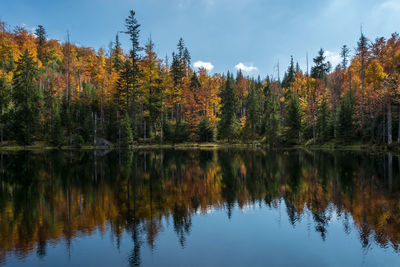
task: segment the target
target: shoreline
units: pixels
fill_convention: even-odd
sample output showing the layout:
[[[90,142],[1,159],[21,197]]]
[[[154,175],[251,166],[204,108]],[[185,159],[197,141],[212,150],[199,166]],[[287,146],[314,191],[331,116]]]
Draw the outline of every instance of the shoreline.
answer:
[[[335,143],[324,144],[308,145],[304,144],[283,146],[271,148],[264,144],[258,142],[250,143],[225,143],[221,142],[199,143],[195,143],[183,143],[149,144],[135,144],[129,147],[107,146],[84,145],[78,146],[62,146],[60,147],[43,144],[36,144],[28,146],[10,145],[4,145],[0,146],[0,152],[9,151],[36,151],[57,150],[61,151],[80,150],[132,150],[132,151],[140,149],[210,149],[233,148],[270,149],[275,150],[300,149],[330,151],[346,150],[349,151],[363,151],[396,152],[400,151],[400,146],[397,144],[389,147],[385,145],[377,145],[354,143],[346,145],[334,144]]]

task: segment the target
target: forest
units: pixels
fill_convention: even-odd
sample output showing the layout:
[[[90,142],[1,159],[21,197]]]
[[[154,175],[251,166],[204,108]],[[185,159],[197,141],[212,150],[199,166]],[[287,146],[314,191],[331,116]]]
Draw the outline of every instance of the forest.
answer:
[[[322,48],[315,55],[309,68],[302,70],[292,57],[282,79],[269,77],[248,77],[242,73],[210,74],[204,69],[195,70],[191,65],[191,55],[182,38],[178,41],[177,47],[170,57],[160,59],[155,52],[155,45],[150,37],[144,45],[138,41],[141,27],[132,9],[124,21],[122,33],[130,39],[130,51],[123,51],[118,34],[107,49],[96,49],[76,45],[70,42],[69,33],[64,41],[48,39],[46,29],[40,24],[33,33],[20,26],[12,27],[0,21],[0,132],[2,145],[16,144],[26,146],[41,142],[55,147],[110,144],[126,148],[136,144],[152,144],[194,142],[257,143],[272,147],[296,145],[343,144],[356,143],[391,146],[400,143],[400,36],[395,32],[388,38],[380,37],[370,41],[361,31],[354,50],[345,44],[341,49],[341,63],[334,67],[327,61]]]

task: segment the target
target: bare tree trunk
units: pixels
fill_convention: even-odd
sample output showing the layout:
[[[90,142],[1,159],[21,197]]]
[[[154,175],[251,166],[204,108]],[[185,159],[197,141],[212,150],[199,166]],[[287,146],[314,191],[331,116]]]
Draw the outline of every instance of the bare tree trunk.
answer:
[[[81,74],[79,69],[78,74],[78,80],[79,92],[79,96],[81,96],[82,92],[82,87]]]
[[[156,122],[154,122],[154,136],[156,136],[157,128]]]
[[[144,119],[144,141],[146,141],[146,119]]]
[[[361,124],[362,132],[364,129],[364,95],[365,89],[364,76],[365,78],[364,56],[362,56],[361,61],[361,80],[362,84],[361,97]]]
[[[118,147],[122,146],[121,145],[121,128],[119,116],[119,94],[118,92],[117,99],[117,114],[118,130]]]
[[[101,132],[103,135],[104,138],[104,115],[103,100],[103,90],[102,88],[101,101],[101,107],[100,118],[101,128]]]
[[[161,124],[160,135],[161,143],[163,143],[163,133],[164,119],[163,112],[161,112]]]
[[[0,136],[1,140],[0,141],[2,145],[3,143],[3,124],[1,120],[0,122],[0,129],[1,131]],[[3,117],[4,111],[3,107],[1,107],[1,117]]]
[[[385,143],[386,137],[386,123],[385,112],[385,108],[383,105],[382,110],[383,118],[382,127],[383,131],[382,138],[382,143]]]
[[[393,177],[393,157],[392,152],[389,152],[388,155],[388,173],[389,185],[389,189],[390,193],[392,191]]]
[[[313,122],[313,143],[316,144],[316,124],[315,120],[316,106],[315,100],[316,100],[315,92],[316,88],[315,88],[313,92],[313,114],[312,118]]]
[[[179,122],[181,122],[183,117],[183,108],[182,101],[183,103],[183,98],[182,96],[180,102],[179,106],[180,116],[179,114],[180,119],[179,117]]]
[[[96,145],[97,141],[97,114],[95,111],[94,116],[94,145]]]
[[[400,107],[398,110],[398,134],[397,143],[400,144]]]
[[[388,111],[387,112],[387,118],[388,122],[387,123],[388,139],[388,145],[391,145],[392,143],[392,119],[391,104],[390,99],[387,104]]]
[[[178,104],[174,104],[176,105],[176,125],[178,123],[178,119],[179,115],[178,116],[179,112],[179,105]]]

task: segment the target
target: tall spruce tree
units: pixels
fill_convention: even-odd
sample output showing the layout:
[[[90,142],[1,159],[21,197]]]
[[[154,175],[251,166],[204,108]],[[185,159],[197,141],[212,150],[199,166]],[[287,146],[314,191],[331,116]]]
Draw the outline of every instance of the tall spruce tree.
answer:
[[[139,27],[141,26],[137,21],[135,15],[135,11],[131,10],[130,9],[130,13],[128,17],[125,21],[125,25],[126,29],[125,34],[129,35],[131,43],[130,57],[131,65],[130,74],[130,78],[129,83],[131,84],[132,92],[131,94],[127,94],[128,99],[130,95],[130,98],[127,104],[131,106],[129,110],[132,115],[132,118],[135,130],[136,130],[136,91],[139,85],[138,80],[140,72],[138,63],[139,59],[139,53],[142,49],[139,43],[139,34],[140,32]]]
[[[291,56],[291,60],[287,71],[286,72],[282,82],[282,87],[286,88],[290,87],[293,82],[295,81],[296,71],[294,63],[293,56]]]
[[[253,140],[256,136],[258,126],[259,118],[260,101],[258,100],[260,99],[256,88],[254,83],[252,83],[247,98],[247,110],[246,129],[247,127],[246,135],[246,139],[249,138]]]
[[[237,133],[239,128],[239,123],[237,119],[236,113],[238,105],[238,99],[235,88],[234,83],[233,77],[228,71],[226,82],[224,87],[221,93],[221,105],[222,103],[221,112],[221,119],[218,126],[218,139],[227,139],[229,141],[237,137]]]
[[[357,51],[359,54],[361,62],[361,102],[360,106],[361,118],[361,127],[363,131],[365,125],[364,110],[365,110],[364,105],[365,99],[364,101],[365,83],[365,67],[366,59],[369,47],[368,40],[365,36],[361,30],[361,35],[359,40],[358,42]]]
[[[343,69],[344,71],[347,67],[348,61],[349,63],[349,59],[350,49],[346,46],[348,45],[343,45],[341,51],[340,55],[342,59],[341,64],[342,71]]]
[[[116,73],[120,73],[119,72],[123,67],[123,58],[122,60],[123,55],[123,51],[121,47],[121,44],[119,40],[119,35],[117,34],[115,38],[114,48],[113,48],[111,57],[112,67]]]
[[[331,69],[331,65],[329,61],[324,61],[326,60],[326,56],[324,56],[325,51],[321,48],[318,53],[318,54],[313,60],[314,64],[315,64],[311,69],[311,76],[316,79],[322,79],[324,80],[326,75],[330,70]]]
[[[329,106],[327,101],[325,97],[324,96],[321,103],[318,108],[317,119],[317,132],[319,139],[320,142],[324,142],[329,140],[331,138],[332,134],[331,122],[331,118],[329,110]]]
[[[264,122],[265,120],[265,131],[266,143],[271,147],[276,146],[279,141],[281,121],[280,114],[280,108],[279,97],[271,91],[270,84],[269,81],[267,85],[264,89],[265,101],[264,107],[265,115]]]
[[[289,143],[297,143],[300,141],[301,131],[301,125],[302,113],[299,101],[298,95],[295,93],[293,93],[290,98],[287,108],[286,129],[286,138]]]
[[[11,89],[4,76],[2,76],[4,75],[0,76],[0,143],[3,143],[4,139],[4,131],[7,126],[8,121],[6,117],[6,111],[8,108],[11,98],[10,100]]]
[[[331,65],[329,61],[324,61],[327,59],[324,55],[325,51],[321,48],[318,53],[318,55],[312,60],[315,64],[311,69],[311,76],[318,81],[315,82],[315,83],[312,89],[312,113],[313,135],[313,142],[315,145],[316,141],[316,116],[317,108],[316,97],[317,87],[320,83],[318,80],[322,80],[324,85],[325,85],[327,79],[327,75],[331,68]]]
[[[47,36],[45,28],[41,25],[38,25],[37,29],[35,30],[35,34],[37,38],[37,48],[38,56],[39,60],[43,62],[44,58],[44,47],[46,40]]]
[[[350,142],[354,135],[353,119],[354,111],[354,99],[350,91],[342,98],[339,113],[337,132],[338,139],[346,143]]]
[[[19,145],[28,145],[32,143],[34,136],[39,124],[39,98],[37,88],[35,84],[35,79],[37,76],[36,64],[33,59],[28,50],[26,49],[18,61],[16,70],[14,74],[12,96],[15,107],[13,116],[14,134]]]

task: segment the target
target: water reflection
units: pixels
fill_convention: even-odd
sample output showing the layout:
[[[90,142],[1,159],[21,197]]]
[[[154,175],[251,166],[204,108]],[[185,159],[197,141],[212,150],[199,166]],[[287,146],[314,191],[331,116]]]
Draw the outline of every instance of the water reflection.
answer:
[[[235,216],[235,206],[244,211],[246,207],[265,205],[272,209],[285,208],[291,225],[295,227],[305,220],[311,220],[308,230],[318,233],[323,241],[327,238],[329,224],[335,218],[342,224],[345,232],[349,234],[352,228],[356,230],[361,245],[367,254],[371,243],[385,248],[390,247],[394,254],[399,252],[400,234],[399,175],[400,157],[392,154],[367,155],[360,152],[328,152],[286,151],[269,152],[257,150],[159,150],[134,152],[112,151],[108,153],[90,152],[24,152],[0,154],[0,265],[6,263],[9,253],[15,253],[20,260],[34,253],[45,260],[49,247],[60,242],[65,242],[68,251],[73,240],[80,237],[106,233],[110,229],[115,246],[119,249],[123,238],[128,234],[133,243],[127,262],[131,266],[142,265],[141,251],[143,244],[155,248],[158,234],[165,230],[166,225],[170,225],[178,239],[179,246],[184,250],[193,226],[192,217],[196,214],[204,214],[214,211],[224,211],[229,219]]]

